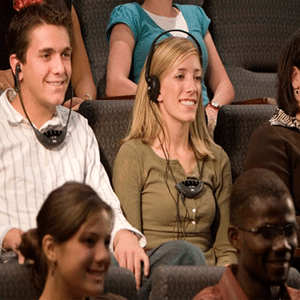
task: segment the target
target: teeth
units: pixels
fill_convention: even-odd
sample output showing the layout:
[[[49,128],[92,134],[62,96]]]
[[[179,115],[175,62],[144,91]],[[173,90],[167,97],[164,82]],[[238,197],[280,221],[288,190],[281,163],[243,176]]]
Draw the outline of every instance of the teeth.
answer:
[[[63,82],[47,82],[50,84],[56,86],[62,85]]]
[[[196,104],[194,103],[196,102],[187,100],[183,100],[182,99],[181,104],[187,106],[192,106]]]

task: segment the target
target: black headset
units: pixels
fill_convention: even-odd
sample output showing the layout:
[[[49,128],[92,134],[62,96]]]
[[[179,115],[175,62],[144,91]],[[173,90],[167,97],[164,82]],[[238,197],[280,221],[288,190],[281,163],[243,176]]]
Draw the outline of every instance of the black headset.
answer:
[[[62,143],[65,139],[67,134],[67,129],[71,113],[71,108],[69,111],[68,118],[66,124],[63,128],[62,130],[49,130],[43,133],[36,129],[29,118],[25,109],[23,101],[21,95],[20,91],[19,76],[19,72],[21,72],[21,68],[19,63],[16,66],[14,79],[15,81],[15,90],[19,95],[21,104],[24,112],[30,124],[33,129],[36,136],[39,142],[46,148],[51,150],[52,149],[57,147],[62,144]],[[72,105],[72,97],[71,99],[71,107]]]
[[[152,59],[155,51],[154,50],[156,43],[160,37],[170,32],[182,32],[188,35],[194,42],[197,48],[199,54],[201,65],[202,63],[202,51],[199,43],[195,37],[193,35],[186,31],[179,29],[171,29],[160,34],[155,38],[151,45],[146,64],[145,74],[145,78],[148,86],[148,93],[150,100],[150,101],[157,102],[157,98],[159,94],[160,90],[160,83],[158,78],[154,75],[150,75],[150,71]]]

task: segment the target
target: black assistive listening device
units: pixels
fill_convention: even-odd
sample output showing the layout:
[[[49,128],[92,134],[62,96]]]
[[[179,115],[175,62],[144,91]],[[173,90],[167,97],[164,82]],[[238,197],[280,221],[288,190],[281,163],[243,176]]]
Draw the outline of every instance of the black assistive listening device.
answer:
[[[71,108],[69,111],[68,118],[66,124],[63,128],[62,130],[49,130],[43,133],[40,132],[32,123],[28,116],[24,106],[20,91],[19,76],[19,72],[21,72],[21,68],[20,63],[16,65],[14,80],[15,80],[15,90],[19,95],[21,104],[24,112],[30,124],[33,129],[36,136],[38,140],[44,147],[48,149],[52,149],[57,147],[62,144],[62,143],[65,139],[67,134],[67,129],[71,113]],[[71,99],[71,107],[72,105],[72,97]]]
[[[190,198],[194,198],[199,195],[202,190],[204,185],[202,181],[201,180],[197,180],[190,178],[187,179],[187,180],[177,183],[176,186],[177,191],[181,194],[181,198],[184,205],[185,197]]]
[[[179,29],[172,29],[162,33],[155,38],[151,45],[147,60],[146,62],[145,77],[148,87],[148,93],[150,100],[150,101],[157,102],[157,100],[160,90],[160,83],[158,77],[154,75],[150,75],[150,71],[152,59],[153,56],[155,51],[154,50],[156,43],[160,37],[170,32],[182,32],[188,35],[194,42],[197,48],[199,54],[201,65],[202,63],[202,53],[200,45],[197,40],[193,35],[186,31]]]

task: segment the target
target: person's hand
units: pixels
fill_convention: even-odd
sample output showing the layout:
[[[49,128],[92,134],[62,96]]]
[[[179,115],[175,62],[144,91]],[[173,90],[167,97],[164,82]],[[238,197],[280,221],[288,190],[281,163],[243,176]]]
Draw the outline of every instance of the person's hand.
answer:
[[[84,101],[85,101],[85,99],[77,97],[73,97],[72,100],[72,108],[71,105],[71,99],[68,100],[64,102],[63,106],[64,106],[73,110],[76,111],[79,109],[80,104]]]
[[[25,258],[24,257],[18,249],[19,246],[21,242],[21,237],[23,233],[23,231],[19,229],[13,228],[12,227],[6,234],[3,241],[3,248],[8,251],[12,251],[11,250],[17,254],[19,263],[22,264],[25,262]]]
[[[14,86],[14,79],[12,73],[13,72],[9,69],[7,70],[0,70],[0,90],[4,90],[8,88],[13,88]]]
[[[205,108],[208,120],[208,131],[211,137],[213,138],[214,136],[214,130],[216,126],[218,110],[217,110],[213,108],[209,105]]]
[[[140,288],[141,274],[141,262],[145,263],[144,264],[144,275],[148,277],[150,267],[149,263],[149,259],[143,248],[139,244],[137,236],[133,233],[127,230],[120,230],[116,235],[114,239],[114,254],[121,267],[124,267],[130,270],[134,273],[136,281],[136,286],[138,290]]]

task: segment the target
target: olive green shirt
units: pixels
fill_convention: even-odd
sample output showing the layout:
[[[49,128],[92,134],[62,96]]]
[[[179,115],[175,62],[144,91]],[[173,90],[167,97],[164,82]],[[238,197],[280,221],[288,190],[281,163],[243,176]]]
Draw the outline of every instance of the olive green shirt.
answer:
[[[118,153],[114,164],[113,185],[116,193],[120,200],[123,211],[128,221],[145,235],[147,240],[146,248],[154,248],[165,242],[177,239],[177,233],[184,228],[184,239],[189,242],[200,247],[203,252],[209,265],[222,265],[237,262],[235,250],[228,241],[227,232],[229,221],[229,196],[232,184],[229,159],[223,149],[215,144],[211,144],[211,150],[215,158],[198,161],[198,165],[193,170],[191,174],[186,174],[180,162],[176,159],[169,162],[173,175],[167,165],[167,161],[157,155],[151,147],[140,140],[130,140],[122,145]],[[201,180],[205,183],[202,192],[194,199],[186,198],[183,202],[175,186],[177,182],[186,180],[187,176],[199,178],[199,173],[203,173]],[[215,217],[217,201],[220,213],[220,224],[214,244],[210,227]],[[178,227],[176,220],[177,201],[182,225]]]

